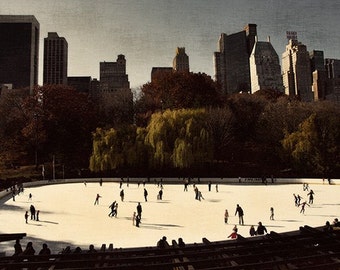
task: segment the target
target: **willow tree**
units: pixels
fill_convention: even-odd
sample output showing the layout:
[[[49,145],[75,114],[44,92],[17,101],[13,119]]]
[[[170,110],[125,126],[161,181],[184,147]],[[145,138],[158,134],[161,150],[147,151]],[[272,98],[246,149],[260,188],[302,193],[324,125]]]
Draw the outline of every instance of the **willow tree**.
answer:
[[[326,108],[321,108],[314,113],[299,125],[299,129],[295,132],[286,135],[282,143],[284,148],[292,157],[295,167],[306,172],[313,172],[321,176],[326,176],[339,170],[340,166],[339,146],[340,136],[340,116],[339,112],[336,108],[331,115],[330,111]]]
[[[209,135],[207,123],[207,112],[203,109],[182,109],[180,110],[167,110],[162,113],[156,113],[152,115],[151,120],[147,128],[147,134],[145,140],[146,143],[150,148],[149,154],[151,167],[166,167],[187,168],[194,164],[211,160],[213,153],[213,146],[212,141]]]
[[[129,126],[125,126],[118,129],[112,129],[106,130],[98,128],[93,135],[93,150],[90,159],[90,170],[95,172],[111,170],[126,166],[136,166],[145,159],[145,153],[144,140],[145,132],[140,128],[131,125]]]

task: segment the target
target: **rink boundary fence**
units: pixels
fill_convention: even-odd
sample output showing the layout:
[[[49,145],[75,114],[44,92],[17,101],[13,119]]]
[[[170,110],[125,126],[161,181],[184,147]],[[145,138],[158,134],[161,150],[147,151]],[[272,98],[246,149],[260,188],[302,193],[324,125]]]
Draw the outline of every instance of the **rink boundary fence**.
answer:
[[[303,183],[316,185],[315,184],[327,185],[329,184],[327,179],[313,178],[268,178],[264,181],[260,178],[245,177],[241,177],[241,181],[239,178],[191,178],[190,183],[199,185],[203,184],[207,185],[210,181],[213,189],[215,184],[222,185],[262,185],[264,184],[269,185],[278,184],[276,185],[293,184],[303,184]],[[103,183],[116,183],[121,181],[121,178],[72,178],[73,179],[66,179],[44,180],[28,182],[23,183],[24,188],[32,187],[36,187],[48,185],[61,184],[84,183],[84,181],[87,183],[100,183],[100,180],[102,179]],[[125,177],[123,180],[123,184],[135,184],[139,183],[142,185],[144,180],[146,184],[155,184],[159,183],[168,184],[183,184],[186,178],[129,178]],[[0,191],[0,199],[1,199],[11,194],[11,189]],[[336,185],[340,184],[340,179],[331,179],[331,185]]]

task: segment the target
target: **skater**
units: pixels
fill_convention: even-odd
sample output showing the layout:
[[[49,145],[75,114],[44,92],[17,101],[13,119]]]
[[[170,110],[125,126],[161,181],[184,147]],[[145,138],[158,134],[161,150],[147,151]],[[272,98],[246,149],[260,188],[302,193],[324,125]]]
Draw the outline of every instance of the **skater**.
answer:
[[[142,214],[142,207],[140,203],[141,202],[139,202],[136,208],[137,208],[137,214],[140,218],[141,220]]]
[[[147,190],[144,188],[144,194],[145,202],[147,202],[147,198],[148,194]]]
[[[188,191],[188,181],[187,178],[184,182],[184,191]]]
[[[216,192],[218,192],[218,184],[216,184],[215,189],[216,187]]]
[[[36,215],[36,221],[39,221],[39,218],[40,210],[37,210]]]
[[[199,198],[199,192],[198,188],[194,185],[195,199],[198,200]]]
[[[224,217],[224,221],[227,225],[228,222],[229,214],[227,209],[225,209]]]
[[[162,200],[163,190],[161,189],[158,194],[159,201],[160,200]]]
[[[209,193],[211,190],[211,186],[212,184],[210,180],[208,183],[208,189]]]
[[[272,206],[270,209],[270,220],[274,220],[274,209]]]
[[[267,235],[267,230],[265,226],[261,224],[263,223],[261,222],[259,222],[258,225],[256,232],[257,235],[264,235],[265,232]]]
[[[136,227],[141,227],[139,225],[141,222],[141,218],[138,214],[136,217]]]
[[[125,197],[124,190],[123,188],[120,192],[121,201],[123,202],[124,200],[124,195]]]
[[[133,212],[132,221],[133,226],[135,226],[136,216],[136,212]]]
[[[35,220],[36,218],[36,211],[34,206],[32,205],[30,206],[31,220]]]
[[[116,203],[114,209],[114,211],[113,216],[117,217],[118,211],[118,203]]]
[[[297,198],[297,202],[298,206],[299,206],[302,198],[298,193]]]
[[[204,201],[204,198],[201,192],[202,191],[198,191],[198,199],[200,202],[202,198]]]
[[[244,214],[243,210],[239,205],[238,203],[236,209],[235,213],[235,217],[238,212],[239,219],[239,223],[240,225],[244,225],[244,220],[243,218]]]
[[[300,213],[303,213],[304,215],[305,211],[305,207],[306,205],[310,206],[309,203],[308,205],[306,201],[301,204],[301,208]]]
[[[115,200],[109,207],[111,210],[111,211],[108,216],[111,217],[115,214],[115,210],[116,202]]]
[[[32,200],[32,196],[33,197],[31,193],[29,193],[29,200]]]
[[[98,194],[97,193],[96,198],[94,204],[94,205],[99,204],[99,198],[100,198],[102,197]]]
[[[295,206],[298,206],[298,197],[294,194],[296,193],[293,194],[294,198]]]
[[[314,194],[313,190],[309,190],[311,191],[306,195],[309,196],[309,204],[313,204],[314,196]]]
[[[27,210],[25,214],[26,215],[24,215],[26,223],[28,223],[28,219],[29,215]]]

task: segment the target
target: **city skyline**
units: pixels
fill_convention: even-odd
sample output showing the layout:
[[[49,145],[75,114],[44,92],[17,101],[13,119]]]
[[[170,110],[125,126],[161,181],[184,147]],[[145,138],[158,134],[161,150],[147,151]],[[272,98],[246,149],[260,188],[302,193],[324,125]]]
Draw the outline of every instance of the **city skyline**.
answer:
[[[42,85],[43,75],[43,41],[49,32],[57,32],[59,36],[65,37],[69,45],[68,76],[88,76],[99,79],[99,63],[105,61],[115,61],[117,55],[122,54],[126,56],[126,71],[133,89],[141,86],[150,81],[152,67],[165,66],[171,66],[177,47],[185,47],[186,52],[190,59],[190,72],[203,72],[214,77],[213,62],[213,54],[217,49],[218,39],[221,33],[230,34],[241,31],[246,24],[251,23],[257,24],[258,41],[264,41],[269,35],[274,48],[281,59],[287,43],[286,31],[297,31],[298,40],[307,45],[308,51],[317,50],[324,51],[325,58],[333,58],[340,59],[340,53],[338,46],[340,39],[340,34],[332,30],[339,20],[338,11],[340,7],[340,3],[330,0],[320,2],[315,0],[294,2],[290,0],[283,3],[271,0],[252,1],[248,0],[234,1],[206,1],[202,0],[188,1],[157,1],[153,0],[135,1],[124,1],[62,0],[58,1],[42,0],[14,0],[10,2],[0,0],[1,15],[34,15],[40,23],[39,82]]]

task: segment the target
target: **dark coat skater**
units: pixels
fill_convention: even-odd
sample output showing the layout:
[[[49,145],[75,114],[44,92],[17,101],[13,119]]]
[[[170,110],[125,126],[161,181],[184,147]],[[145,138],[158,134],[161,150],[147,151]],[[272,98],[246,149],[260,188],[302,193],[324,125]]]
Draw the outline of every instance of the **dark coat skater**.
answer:
[[[147,201],[148,191],[144,188],[144,197],[146,203]]]
[[[240,225],[244,225],[244,221],[243,218],[244,214],[243,210],[239,205],[238,203],[236,209],[235,214],[235,216],[238,212],[239,219],[239,223]]]
[[[140,218],[141,220],[142,214],[142,207],[140,203],[139,202],[136,208],[137,210],[137,214]]]

